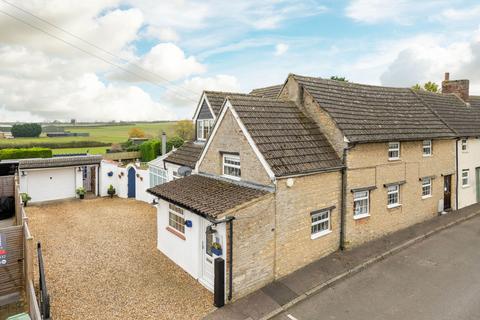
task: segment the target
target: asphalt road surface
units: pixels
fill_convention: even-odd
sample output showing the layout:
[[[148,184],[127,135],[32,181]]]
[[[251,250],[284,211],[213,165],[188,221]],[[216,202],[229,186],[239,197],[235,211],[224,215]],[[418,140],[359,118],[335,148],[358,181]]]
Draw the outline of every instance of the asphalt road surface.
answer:
[[[274,318],[278,320],[391,320],[431,320],[480,320],[480,216],[443,231],[349,278],[326,290],[314,295]]]

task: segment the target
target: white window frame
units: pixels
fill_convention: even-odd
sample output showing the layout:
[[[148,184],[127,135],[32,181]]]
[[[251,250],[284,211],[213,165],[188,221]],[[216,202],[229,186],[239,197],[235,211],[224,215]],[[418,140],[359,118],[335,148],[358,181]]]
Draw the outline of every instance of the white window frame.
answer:
[[[150,187],[153,187],[168,182],[167,171],[165,169],[152,166],[149,167],[150,183]]]
[[[400,206],[400,185],[398,184],[394,184],[396,185],[391,185],[387,187],[387,208],[394,208]],[[396,200],[398,201],[390,203],[390,196],[392,195],[396,195]]]
[[[371,216],[370,215],[370,198],[370,190],[366,190],[362,191],[357,191],[353,193],[353,198],[354,202],[353,207],[353,215],[354,219],[359,219],[367,217]],[[360,213],[356,213],[356,208],[358,207],[358,203],[363,202],[366,201],[365,207],[363,204],[361,206],[366,208],[365,212]],[[359,195],[362,194],[361,196]]]
[[[311,239],[316,239],[320,237],[324,236],[332,232],[331,227],[331,209],[327,209],[325,210],[321,210],[314,212],[313,211],[310,215],[311,223]],[[326,221],[327,223],[327,228],[322,230],[314,231],[314,227],[324,224]],[[323,215],[327,214],[327,217],[313,222],[314,218],[315,218],[323,216]]]
[[[432,145],[432,140],[423,140],[422,145],[423,156],[425,157],[429,157],[432,156],[433,152],[431,151],[433,150]]]
[[[213,128],[214,120],[212,119],[198,119],[197,122],[197,140],[202,141],[206,141],[211,132]],[[209,128],[206,131],[205,133],[205,128]]]
[[[388,145],[388,158],[390,161],[395,160],[399,160],[400,158],[400,142],[389,142]],[[394,156],[390,154],[393,153],[396,152],[398,156]]]
[[[461,142],[461,148],[462,152],[468,152],[468,140],[466,139],[462,139]]]
[[[469,174],[470,176],[470,170],[468,169],[463,169],[462,172],[462,187],[464,187],[465,188],[470,186],[470,179]]]
[[[233,154],[226,153],[222,154],[222,175],[231,179],[238,180],[242,179],[241,178],[241,166],[240,155],[236,154]],[[240,174],[239,176],[236,176],[225,173],[225,167],[233,168],[239,170]],[[229,160],[238,162],[239,164],[237,165],[229,163],[226,163],[226,160]]]
[[[183,235],[185,235],[185,221],[184,210],[181,208],[173,204],[169,203],[169,215],[168,220],[169,218],[168,224],[169,228],[170,228]],[[176,219],[171,219],[173,215]],[[175,220],[179,219],[179,221]]]
[[[432,178],[430,177],[424,177],[426,178],[422,178],[422,199],[424,199],[432,197]],[[428,190],[428,192],[425,191]]]

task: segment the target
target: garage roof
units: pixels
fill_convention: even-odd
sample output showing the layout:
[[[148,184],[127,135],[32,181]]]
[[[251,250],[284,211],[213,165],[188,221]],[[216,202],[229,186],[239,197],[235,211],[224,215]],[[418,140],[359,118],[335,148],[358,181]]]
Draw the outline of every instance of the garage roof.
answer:
[[[68,156],[48,158],[24,159],[19,160],[19,169],[49,168],[62,167],[78,166],[87,165],[92,165],[99,164],[102,160],[102,156],[98,155],[88,155],[86,156]]]

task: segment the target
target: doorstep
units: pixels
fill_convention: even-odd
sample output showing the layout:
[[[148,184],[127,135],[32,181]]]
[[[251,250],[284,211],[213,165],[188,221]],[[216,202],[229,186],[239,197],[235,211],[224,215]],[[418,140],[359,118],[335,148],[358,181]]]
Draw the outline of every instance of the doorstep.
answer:
[[[480,203],[439,216],[367,243],[347,251],[338,251],[314,262],[234,302],[214,311],[203,319],[210,320],[230,319],[235,320],[266,320],[282,312],[311,295],[331,286],[340,281],[363,270],[372,264],[400,251],[440,231],[474,217],[480,214]]]

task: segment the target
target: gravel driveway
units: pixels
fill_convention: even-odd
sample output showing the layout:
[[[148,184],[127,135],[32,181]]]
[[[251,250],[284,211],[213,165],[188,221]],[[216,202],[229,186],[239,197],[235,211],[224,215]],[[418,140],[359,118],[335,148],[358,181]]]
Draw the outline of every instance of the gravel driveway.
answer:
[[[87,200],[75,200],[27,208],[31,230],[36,240],[42,243],[46,272],[47,283],[52,303],[52,314],[55,319],[199,319],[212,310],[212,294],[156,249],[156,210],[148,204],[134,200],[101,198]]]

